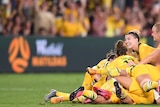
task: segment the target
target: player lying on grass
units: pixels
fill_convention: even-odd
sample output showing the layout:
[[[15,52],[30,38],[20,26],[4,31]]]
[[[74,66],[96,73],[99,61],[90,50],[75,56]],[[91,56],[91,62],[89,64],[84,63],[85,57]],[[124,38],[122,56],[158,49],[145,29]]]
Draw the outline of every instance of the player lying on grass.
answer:
[[[92,75],[89,74],[88,71],[85,73],[84,79],[82,85],[85,88],[83,89],[92,90],[93,85],[99,87],[106,81],[106,75],[102,75],[98,74]],[[49,101],[54,104],[54,103],[58,103],[62,101],[69,101],[69,95],[71,94],[67,93],[61,92],[54,89],[53,89],[49,92],[51,93],[46,94],[44,99],[47,103]],[[110,53],[106,55],[107,58],[100,61],[97,65],[92,67],[91,69],[96,70],[100,69],[105,66],[109,59],[110,60],[114,58],[114,53],[113,55],[111,51]]]
[[[122,48],[117,49],[117,55],[124,55],[126,56],[119,57],[115,59],[115,60],[108,64],[111,66],[107,66],[107,71],[105,68],[105,70],[93,71],[92,69],[92,74],[98,73],[102,74],[106,74],[113,77],[113,76],[117,76],[115,78],[123,84],[123,86],[128,90],[126,90],[121,87],[120,86],[118,82],[112,82],[111,87],[112,85],[112,88],[106,89],[108,85],[105,85],[108,81],[101,87],[98,92],[101,92],[103,93],[101,96],[97,97],[95,92],[97,92],[97,91],[94,92],[89,90],[85,90],[79,94],[77,96],[78,91],[76,89],[70,96],[70,100],[72,100],[80,95],[84,96],[87,98],[91,99],[91,102],[94,103],[112,103],[114,102],[109,100],[111,100],[109,96],[108,95],[106,99],[103,95],[105,93],[109,93],[105,91],[110,91],[112,94],[113,96],[116,92],[116,94],[120,99],[123,102],[121,103],[138,104],[152,104],[154,100],[154,92],[156,93],[155,100],[156,98],[157,103],[159,103],[159,97],[155,91],[151,90],[151,91],[148,90],[157,87],[152,84],[148,85],[150,86],[142,89],[139,85],[134,77],[118,76],[120,75],[120,70],[118,69],[125,70],[127,66],[127,64],[130,60],[134,60],[136,59],[125,55],[127,53],[123,54],[123,53]],[[115,46],[122,46],[122,47],[124,46],[119,44]],[[114,90],[113,85],[114,84],[116,88],[115,88],[116,90]],[[148,92],[144,91],[145,88],[146,88],[146,90],[150,92]],[[105,98],[103,101],[102,99],[102,95],[104,98]],[[117,90],[124,90],[122,92]],[[156,79],[160,77],[155,77]],[[124,48],[123,48],[124,51],[126,49]],[[114,69],[115,67],[116,65],[116,69]],[[112,89],[113,87],[113,90],[109,90]],[[100,95],[99,93],[96,94]],[[142,69],[143,72],[143,68],[141,68]],[[135,69],[138,70],[139,70],[139,69]],[[149,69],[144,69],[147,70]],[[100,99],[102,100],[98,100],[99,99]],[[141,67],[137,67],[139,68]],[[157,73],[159,73],[158,71]],[[116,103],[118,103],[117,101]]]
[[[83,87],[80,87],[76,90],[71,93],[70,98],[71,101],[74,101],[75,99],[82,103],[88,103],[105,104],[116,104],[120,103],[131,104],[153,104],[154,100],[154,91],[144,92],[138,84],[134,77],[132,78],[123,76],[123,77],[120,76],[115,78],[111,78],[105,82],[103,86],[99,88],[95,87],[94,86],[94,91],[88,90],[83,90]],[[120,81],[124,86],[122,87],[118,81]],[[126,84],[126,80],[128,81]],[[125,85],[125,88],[122,88],[124,87]],[[159,99],[159,96],[158,97]]]

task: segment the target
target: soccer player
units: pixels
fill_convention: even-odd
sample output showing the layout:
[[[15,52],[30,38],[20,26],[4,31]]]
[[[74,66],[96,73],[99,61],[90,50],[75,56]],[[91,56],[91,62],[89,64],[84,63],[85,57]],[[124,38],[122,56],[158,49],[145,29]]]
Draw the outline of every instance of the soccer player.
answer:
[[[134,31],[131,31],[127,34],[125,36],[125,42],[128,49],[133,51],[137,53],[138,53],[138,55],[140,59],[139,65],[140,64],[146,64],[148,63],[153,65],[157,67],[159,70],[160,72],[160,58],[159,54],[160,52],[159,48],[157,48],[156,49],[145,44],[143,44],[138,41],[140,41],[140,37],[138,32],[137,34],[138,31],[132,30]],[[155,41],[160,41],[160,24],[155,24],[152,28],[152,35]],[[144,76],[143,74],[139,79],[143,79],[143,81],[145,77]],[[146,80],[141,83],[144,84],[142,83],[150,80]],[[152,66],[150,66],[151,68],[149,69],[153,69]],[[158,46],[159,47],[160,47],[160,45]],[[159,87],[158,89],[160,90]]]
[[[113,61],[109,64],[108,65],[109,68],[101,70],[100,70],[96,73],[102,74],[106,74],[113,77],[116,76],[122,75],[123,74],[121,73],[126,74],[126,70],[127,72],[127,73],[133,77],[135,77],[137,81],[144,91],[146,91],[146,92],[157,87],[158,87],[158,82],[157,82],[160,78],[160,73],[156,67],[149,64],[140,64],[128,67],[127,67],[129,64],[129,62],[138,63],[136,62],[135,62],[135,58],[131,56],[127,55],[124,55],[120,56]],[[124,48],[123,46],[119,44],[119,45],[116,46],[122,46]]]
[[[160,72],[156,69],[157,68],[153,66],[148,64],[144,65],[140,64],[141,65],[132,66],[126,69],[125,67],[127,67],[128,62],[133,60],[134,62],[134,58],[130,56],[126,55],[122,55],[124,56],[120,56],[110,63],[110,67],[106,70],[106,69],[98,71],[99,72],[91,72],[94,73],[106,74],[112,76],[112,77],[119,76],[122,72],[127,70],[129,74],[133,77],[135,77],[137,81],[145,92],[146,92],[154,88],[158,87],[158,82],[155,81],[158,81],[160,78]],[[124,47],[123,46],[119,44],[116,46],[120,46]],[[118,49],[121,50],[121,48]],[[143,78],[140,77],[144,76],[143,77]],[[118,52],[117,53],[118,55]]]
[[[144,58],[154,51],[155,47],[154,49],[153,47],[146,44],[140,42],[140,32],[137,30],[132,30],[128,32],[125,36],[125,42],[128,52],[127,54],[131,55],[137,58],[138,58],[139,61],[143,60]]]
[[[137,82],[135,78],[132,77],[132,78],[124,76],[117,76],[119,77],[115,77],[119,82],[125,86],[125,89],[121,88],[123,87],[120,88],[120,86],[117,81],[112,78],[108,80],[107,81],[100,89],[97,89],[95,86],[94,89],[95,92],[86,90],[80,90],[83,91],[80,95],[82,95],[90,99],[91,99],[92,103],[119,103],[119,101],[114,97],[115,93],[120,98],[123,103],[134,104],[152,104],[154,100],[153,93],[153,91],[148,92],[144,92]],[[133,60],[133,58],[128,56],[126,57],[119,58],[121,60],[116,60],[117,58],[112,62],[111,61],[112,65],[121,67],[121,69],[126,66],[126,64],[129,60]],[[115,45],[118,47],[116,50],[118,56],[121,55],[125,55],[127,50],[123,47],[123,43],[121,41],[117,41],[119,42]],[[79,87],[78,90],[73,91],[70,96],[71,96],[71,100],[77,97],[78,97]],[[121,95],[121,91],[119,92],[117,91],[122,89],[123,91],[123,95]],[[116,86],[116,91],[113,85],[115,83],[118,83],[117,84],[114,85]],[[109,92],[113,93],[110,96]],[[117,65],[116,63],[112,63],[115,62],[117,62]],[[82,102],[85,102],[86,98],[85,100]],[[95,72],[99,73],[96,71],[95,71]],[[126,88],[127,90],[127,91],[125,90]],[[103,95],[103,99],[102,97]],[[113,73],[112,74],[113,76]],[[109,91],[106,91],[107,90]],[[97,96],[98,95],[100,96]]]
[[[122,76],[114,77],[117,79],[111,78],[104,83],[101,88],[94,87],[94,91],[88,90],[79,90],[83,87],[80,87],[76,90],[72,92],[70,96],[72,97],[71,101],[76,98],[79,99],[79,96],[83,96],[84,98],[80,100],[78,100],[82,103],[90,103],[107,104],[115,104],[119,103],[134,104],[153,104],[154,100],[154,91],[152,90],[148,92],[144,92],[139,85],[135,79],[135,78],[132,77],[132,78],[124,76]],[[125,86],[120,85],[118,81],[119,81]],[[123,88],[124,87],[126,88]]]
[[[145,64],[150,63],[158,67],[160,71],[160,44],[158,44],[158,47],[151,53],[145,58],[139,62],[142,64]],[[152,34],[154,41],[160,42],[160,23],[153,25],[152,30]]]
[[[85,88],[83,89],[92,90],[93,85],[99,87],[106,81],[106,75],[102,75],[98,74],[90,75],[88,72],[88,71],[85,74],[85,75],[82,85]],[[62,101],[69,101],[69,93],[66,93],[58,91],[54,89],[53,89],[49,92],[51,93],[46,94],[44,99],[46,102],[49,101],[54,104],[57,103],[61,102]],[[108,61],[109,60],[113,59],[114,57],[114,53],[113,55],[111,51],[110,53],[106,54],[107,59],[104,59],[99,62],[96,66],[94,66],[88,70],[97,70],[100,69],[104,67]],[[80,90],[82,89],[84,88],[80,88]]]

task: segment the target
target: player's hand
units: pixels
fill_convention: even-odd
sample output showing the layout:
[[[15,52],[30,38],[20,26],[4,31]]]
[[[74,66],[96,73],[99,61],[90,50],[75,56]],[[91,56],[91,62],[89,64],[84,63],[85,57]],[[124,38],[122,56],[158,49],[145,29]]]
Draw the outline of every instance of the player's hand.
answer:
[[[127,66],[131,67],[129,66],[135,66],[136,65],[134,61],[129,61],[127,65]]]

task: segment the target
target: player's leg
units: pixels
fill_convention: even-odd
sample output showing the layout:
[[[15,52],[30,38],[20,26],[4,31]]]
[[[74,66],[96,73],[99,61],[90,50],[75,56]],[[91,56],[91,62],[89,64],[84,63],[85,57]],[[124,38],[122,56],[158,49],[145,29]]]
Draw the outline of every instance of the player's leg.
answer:
[[[137,81],[143,90],[146,92],[151,91],[149,90],[154,89],[158,87],[158,82],[152,80],[150,76],[149,70],[147,66],[140,64],[142,65],[138,65],[133,68],[132,73],[133,77],[135,77]]]
[[[129,77],[119,76],[121,77],[117,77],[115,78],[119,81],[118,82],[120,81],[120,84],[127,89],[126,93],[127,95],[124,100],[122,97],[121,101],[122,103],[126,103],[133,104],[131,103],[138,104],[152,104],[154,100],[153,93],[152,91],[148,92],[144,92],[141,87],[140,87],[138,83],[134,77]],[[123,88],[120,88],[122,87],[118,84],[114,84],[119,88],[116,89],[117,91],[118,96],[121,97],[121,93]]]
[[[51,98],[56,96],[56,92],[58,92],[54,89],[51,89],[49,93],[44,96],[44,98],[45,102],[49,101]]]
[[[84,87],[82,86],[80,86],[80,87],[76,89],[72,92],[70,93],[69,100],[71,101],[75,99],[76,98],[77,98],[82,95],[83,91],[84,91]]]
[[[61,92],[54,89],[51,89],[50,93],[47,94],[45,95],[44,99],[46,103],[47,101],[51,101],[51,98],[53,98],[52,100],[54,99],[57,100],[57,98],[61,98],[62,99],[63,96],[63,101],[69,101],[69,95],[71,95],[68,93]],[[54,103],[54,100],[53,103]],[[54,97],[54,98],[53,97]]]
[[[93,103],[102,104],[112,104],[112,103],[111,99],[107,99],[106,101],[106,98],[102,97],[104,96],[98,95],[97,97],[93,102]]]
[[[122,100],[126,98],[127,94],[125,91],[125,89],[117,82],[119,81],[115,81],[114,83],[116,96]]]
[[[60,97],[53,97],[50,99],[50,103],[55,104],[59,103],[63,101],[64,101],[64,97],[62,96],[58,96]]]

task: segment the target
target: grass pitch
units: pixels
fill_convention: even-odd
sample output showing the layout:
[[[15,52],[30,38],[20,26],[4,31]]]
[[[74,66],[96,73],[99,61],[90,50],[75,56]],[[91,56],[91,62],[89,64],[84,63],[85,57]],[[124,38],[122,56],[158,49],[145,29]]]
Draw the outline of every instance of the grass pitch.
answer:
[[[81,85],[82,81],[83,81],[84,73],[74,73],[76,74],[68,73],[63,74],[61,73],[53,73],[49,74],[0,74],[0,107],[65,107],[70,107],[74,106],[79,107],[117,107],[115,106],[122,107],[152,107],[159,106],[155,104],[151,105],[132,105],[118,104],[120,105],[112,104],[79,104],[75,103],[75,104],[68,101],[69,102],[63,102],[59,104],[55,104],[45,103],[44,100],[44,95],[47,93],[53,88],[59,91],[66,92],[70,92]]]

